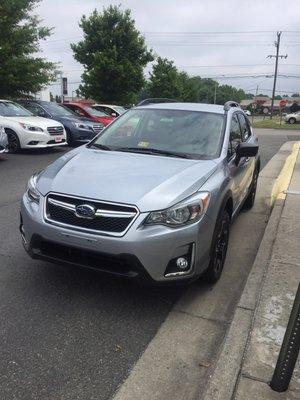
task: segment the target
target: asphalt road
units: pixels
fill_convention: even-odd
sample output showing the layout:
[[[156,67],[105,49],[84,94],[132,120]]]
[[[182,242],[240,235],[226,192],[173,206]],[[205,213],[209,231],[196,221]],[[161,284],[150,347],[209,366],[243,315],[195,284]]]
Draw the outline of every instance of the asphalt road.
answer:
[[[101,276],[89,271],[59,267],[30,259],[24,252],[18,232],[19,202],[27,181],[33,172],[39,170],[64,153],[63,149],[50,151],[28,152],[16,155],[6,155],[0,159],[0,338],[0,400],[79,400],[108,399],[127,375],[168,314],[172,306],[185,289],[181,288],[168,288],[160,289],[139,287],[134,284]],[[223,284],[219,285],[214,297],[205,294],[211,289],[203,284],[198,287],[203,293],[203,307],[220,307],[226,317],[230,317],[255,255],[265,224],[264,216],[258,214],[255,221],[259,234],[250,246],[244,246],[238,258],[247,257],[247,268],[243,271],[235,267],[227,273]],[[262,165],[266,163],[286,140],[300,139],[300,133],[273,131],[257,131],[260,138]],[[234,236],[228,252],[227,264],[234,263],[236,243]],[[239,218],[232,227],[237,230]]]

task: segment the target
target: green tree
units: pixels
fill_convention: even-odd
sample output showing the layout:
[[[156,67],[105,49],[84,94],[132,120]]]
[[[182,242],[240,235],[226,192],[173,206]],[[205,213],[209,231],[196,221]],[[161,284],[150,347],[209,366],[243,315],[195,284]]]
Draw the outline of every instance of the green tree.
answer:
[[[173,61],[171,61],[165,58],[158,57],[153,67],[147,87],[147,92],[150,97],[162,97],[174,99],[181,100],[181,92],[182,88],[179,81],[179,73]]]
[[[41,21],[37,16],[32,14],[33,10],[40,0],[1,0],[0,7],[0,89],[1,97],[5,97],[9,98],[36,93],[56,78],[56,64],[47,61],[43,58],[33,55],[40,50],[39,45],[39,41],[48,37],[51,33],[51,28],[44,27],[40,26]]]
[[[194,90],[196,91],[197,95],[196,94],[197,100],[195,101],[202,103],[212,103],[214,102],[214,98],[215,86],[217,85],[218,88],[218,83],[212,79],[208,78],[202,78],[199,76],[195,76],[191,78],[190,79],[195,89]]]
[[[131,17],[130,10],[121,11],[120,6],[109,6],[108,8],[104,8],[102,12],[94,11],[89,17],[83,16],[79,24],[83,31],[84,35],[84,39],[76,44],[71,44],[75,59],[83,65],[85,70],[82,76],[83,83],[79,88],[81,95],[98,101],[115,102],[127,104],[135,101],[145,82],[143,71],[148,62],[153,61],[153,57],[152,52],[147,49],[144,39],[135,27],[135,22]]]
[[[222,85],[218,87],[217,94],[217,104],[224,104],[226,101],[231,100],[235,101],[239,103],[240,103],[242,99],[245,99],[245,93],[242,89],[238,89],[232,86],[228,85]]]
[[[193,82],[186,72],[178,70],[174,64],[174,62],[165,58],[158,57],[154,65],[145,91],[149,97],[164,97],[184,101],[197,102],[197,87],[193,83]]]

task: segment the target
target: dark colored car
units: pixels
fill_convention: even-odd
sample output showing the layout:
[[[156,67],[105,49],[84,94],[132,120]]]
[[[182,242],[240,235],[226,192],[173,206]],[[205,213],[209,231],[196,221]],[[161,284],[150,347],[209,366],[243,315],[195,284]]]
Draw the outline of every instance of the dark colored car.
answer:
[[[34,100],[24,99],[17,102],[37,116],[53,119],[63,124],[65,128],[67,136],[67,141],[69,145],[77,143],[85,143],[89,141],[105,127],[101,122],[95,122],[87,118],[81,118],[69,109],[58,103],[38,100]]]
[[[63,104],[74,112],[80,117],[85,117],[96,122],[100,122],[101,123],[105,126],[109,125],[115,118],[102,111],[97,110],[82,102],[67,102]]]

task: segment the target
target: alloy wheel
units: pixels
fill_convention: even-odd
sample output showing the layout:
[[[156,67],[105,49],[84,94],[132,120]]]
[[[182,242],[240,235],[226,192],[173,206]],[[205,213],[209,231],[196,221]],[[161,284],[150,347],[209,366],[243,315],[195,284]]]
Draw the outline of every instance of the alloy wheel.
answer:
[[[19,140],[17,136],[13,133],[8,133],[8,145],[9,151],[10,153],[14,153],[18,151],[20,148]]]

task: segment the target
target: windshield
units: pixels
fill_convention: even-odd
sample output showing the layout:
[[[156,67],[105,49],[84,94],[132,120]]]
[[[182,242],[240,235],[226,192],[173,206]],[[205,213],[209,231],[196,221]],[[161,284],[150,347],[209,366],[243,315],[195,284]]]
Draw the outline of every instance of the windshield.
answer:
[[[74,117],[78,118],[78,115],[69,109],[64,106],[57,103],[51,102],[47,103],[49,104],[43,104],[43,106],[47,112],[48,111],[52,116],[63,117],[69,117],[74,118]]]
[[[17,116],[22,117],[33,116],[33,114],[21,106],[12,102],[0,102],[0,115],[6,117],[15,117]]]
[[[115,110],[120,114],[122,114],[126,111],[125,108],[124,108],[120,106],[113,106],[114,111]]]
[[[86,106],[85,108],[84,106],[84,110],[88,113],[94,116],[105,117],[109,116],[108,114],[103,111],[98,111],[100,110],[90,107]]]
[[[101,136],[97,137],[95,141],[90,144],[97,147],[104,146],[106,149],[155,154],[150,150],[156,150],[156,154],[175,155],[187,155],[193,158],[201,158],[206,159],[218,157],[220,151],[223,137],[223,132],[224,116],[220,114],[204,112],[176,110],[154,109],[132,109],[121,116],[112,124],[107,127]]]

